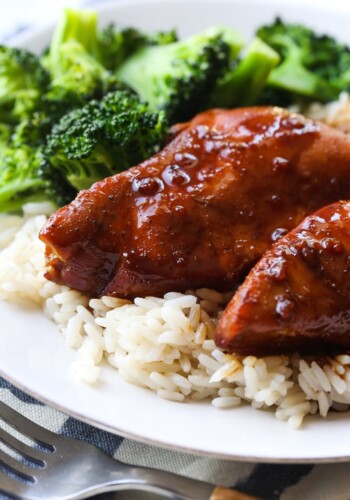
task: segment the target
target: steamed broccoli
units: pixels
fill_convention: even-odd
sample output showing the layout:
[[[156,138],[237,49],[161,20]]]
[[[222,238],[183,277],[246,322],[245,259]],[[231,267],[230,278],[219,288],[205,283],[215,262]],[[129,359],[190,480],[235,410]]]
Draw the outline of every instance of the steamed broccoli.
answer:
[[[271,48],[256,36],[249,45],[243,58],[238,62],[232,70],[227,72],[217,84],[211,97],[211,105],[215,107],[231,107],[239,105],[244,106],[254,104],[259,96],[272,69],[277,65],[280,60],[279,55]]]
[[[178,38],[176,30],[171,30],[169,31],[161,32],[157,32],[151,35],[148,35],[146,40],[147,44],[152,45],[165,45],[179,41],[178,40]]]
[[[168,131],[167,122],[163,113],[150,112],[146,104],[140,103],[137,97],[129,92],[123,91],[117,91],[106,96],[100,101],[92,101],[82,108],[75,110],[64,116],[54,128],[48,138],[46,152],[47,159],[51,164],[64,174],[70,184],[78,190],[88,188],[96,181],[120,171],[138,163],[154,153],[159,146],[163,143]]]
[[[147,35],[137,29],[129,28],[118,29],[113,25],[109,25],[98,33],[100,59],[104,67],[114,72],[125,60],[142,47],[149,45],[163,45],[175,42],[177,41],[177,36],[175,31],[163,32],[156,33],[155,35]]]
[[[50,133],[54,125],[57,124],[61,117],[74,109],[82,107],[93,99],[100,99],[107,93],[107,89],[98,88],[91,94],[85,94],[68,90],[58,86],[54,90],[50,90],[42,96],[40,104],[32,114],[20,122],[15,129],[14,136],[15,143],[26,143],[32,146],[37,146],[45,144],[47,135]],[[114,82],[111,86],[111,90],[126,90],[125,86],[120,82]]]
[[[74,197],[75,193],[58,172],[50,172],[50,175],[46,175],[45,168],[45,161],[40,149],[34,149],[29,146],[23,145],[20,147],[15,147],[10,144],[7,147],[0,150],[0,212],[8,212],[18,210],[26,203],[47,200],[54,202],[59,206],[69,201]]]
[[[327,36],[321,36],[316,34],[311,30],[300,25],[284,23],[281,19],[277,19],[272,25],[264,26],[257,31],[257,35],[280,54],[282,61],[271,73],[268,80],[268,86],[276,90],[272,94],[273,98],[278,98],[278,90],[282,90],[282,101],[286,98],[286,90],[290,95],[290,102],[294,101],[296,96],[301,96],[305,98],[325,102],[336,99],[341,91],[350,89],[350,49],[342,43],[338,43],[334,38]]]
[[[110,91],[125,88],[123,84],[110,72],[105,69],[98,60],[100,52],[97,37],[97,22],[96,13],[89,11],[75,11],[71,9],[66,9],[54,33],[50,47],[44,58],[44,62],[50,73],[51,80],[45,92],[42,93],[40,101],[31,114],[22,119],[15,131],[14,140],[15,144],[28,144],[33,147],[45,144],[47,135],[62,116],[72,110],[83,106],[93,99],[100,99]]]
[[[35,61],[45,78],[39,90],[35,90],[35,103],[19,116],[18,120],[9,120],[9,124],[0,124],[0,211],[10,211],[18,209],[27,201],[51,200],[60,206],[72,200],[79,189],[89,187],[95,181],[140,161],[151,155],[166,137],[168,126],[163,113],[151,113],[145,104],[141,104],[136,96],[129,91],[115,91],[126,87],[116,77],[101,64],[95,14],[67,10],[55,34],[49,51],[44,58],[47,70],[42,67],[38,58],[28,55],[28,63]],[[28,68],[24,74],[30,83],[35,73]],[[24,86],[29,87],[27,80],[23,78]],[[117,93],[107,95],[111,89]],[[16,56],[20,52],[12,51]]]
[[[67,92],[63,91],[60,97],[53,98],[50,92],[42,96],[40,104],[29,116],[21,120],[21,122],[12,129],[12,144],[19,147],[24,144],[33,147],[38,147],[46,143],[46,139],[52,128],[59,120],[62,116],[71,110],[80,107],[89,101],[88,97],[85,101],[82,96],[73,92]]]
[[[1,166],[0,173],[0,211],[11,211],[19,208],[28,201],[38,201],[42,199],[41,196],[43,184],[42,180],[38,177],[38,170],[40,166],[40,161],[33,150],[24,147],[20,149],[3,148],[0,157]],[[20,197],[17,196],[21,193]]]
[[[16,123],[29,115],[38,106],[41,96],[47,89],[49,82],[49,75],[40,62],[39,58],[33,54],[23,49],[18,49],[0,46],[0,121],[7,123]]]
[[[62,104],[73,101],[74,105],[69,106],[69,109],[84,104],[92,98],[100,98],[106,93],[119,87],[116,77],[100,63],[100,52],[98,40],[97,21],[96,13],[91,11],[77,11],[70,9],[66,9],[54,33],[48,54],[44,59],[52,77],[51,88],[46,95],[46,101],[58,102]]]
[[[118,70],[117,74],[121,80],[137,93],[142,101],[147,102],[153,111],[164,110],[171,122],[188,119],[200,110],[208,106],[208,99],[218,80],[228,68],[231,61],[242,47],[242,39],[237,33],[226,28],[216,28],[196,35],[186,40],[158,46],[144,47],[126,60]]]
[[[13,129],[12,142],[15,147],[19,147],[24,144],[29,145],[32,147],[38,147],[41,145],[45,144],[47,135],[55,124],[65,111],[63,108],[59,115],[51,114],[50,109],[42,109],[33,112],[30,116],[23,120]]]
[[[94,57],[90,55],[80,43],[75,41],[70,41],[63,44],[61,51],[61,55],[59,68],[52,68],[53,74],[52,87],[53,91],[51,93],[52,97],[59,98],[62,93],[72,92],[78,95],[86,96],[98,93],[102,95],[109,90],[112,89],[116,82],[115,77],[104,68]]]
[[[99,58],[99,50],[97,38],[97,16],[96,12],[88,10],[74,10],[66,7],[52,37],[49,52],[49,65],[54,77],[60,76],[64,70],[61,65],[62,57],[64,54],[64,44],[72,41],[79,43],[86,53],[98,60]]]
[[[2,123],[0,123],[0,156],[2,152],[5,148],[6,148],[11,138],[12,132],[12,127],[6,124]]]

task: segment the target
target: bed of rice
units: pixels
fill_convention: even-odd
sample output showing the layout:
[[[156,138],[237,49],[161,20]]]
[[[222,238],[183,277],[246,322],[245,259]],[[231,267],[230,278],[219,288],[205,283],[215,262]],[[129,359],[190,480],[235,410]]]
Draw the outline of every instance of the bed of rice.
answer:
[[[38,238],[38,233],[52,210],[50,204],[27,204],[24,209],[24,216],[7,215],[0,217],[0,298],[7,301],[20,302],[28,299],[40,305],[47,316],[56,323],[67,344],[78,352],[72,368],[76,377],[85,383],[94,383],[99,379],[101,362],[104,357],[126,381],[152,390],[160,397],[176,401],[209,399],[215,407],[229,409],[246,402],[256,409],[273,409],[278,419],[287,421],[291,427],[298,428],[306,415],[319,413],[324,418],[330,409],[345,410],[350,403],[350,355],[346,354],[321,359],[303,358],[297,356],[239,357],[225,353],[216,348],[213,338],[217,317],[231,296],[207,289],[189,291],[185,294],[169,293],[162,298],[148,297],[129,301],[108,297],[90,299],[81,293],[47,281],[44,277],[44,246]],[[350,132],[350,102],[348,94],[343,94],[337,102],[324,106],[315,104],[303,112]]]

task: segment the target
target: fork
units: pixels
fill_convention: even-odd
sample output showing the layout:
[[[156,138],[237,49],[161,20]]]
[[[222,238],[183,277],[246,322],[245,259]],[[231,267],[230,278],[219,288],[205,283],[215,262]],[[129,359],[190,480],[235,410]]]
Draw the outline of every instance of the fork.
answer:
[[[163,495],[174,500],[251,500],[255,498],[232,489],[228,489],[208,483],[184,477],[168,472],[142,467],[127,465],[108,456],[98,448],[90,444],[56,434],[38,425],[17,412],[0,401],[0,419],[14,429],[31,440],[35,445],[28,445],[0,427],[0,441],[15,452],[16,458],[0,448],[0,491],[25,500],[38,500],[51,498],[57,500],[82,499],[101,493],[122,490],[141,490]]]

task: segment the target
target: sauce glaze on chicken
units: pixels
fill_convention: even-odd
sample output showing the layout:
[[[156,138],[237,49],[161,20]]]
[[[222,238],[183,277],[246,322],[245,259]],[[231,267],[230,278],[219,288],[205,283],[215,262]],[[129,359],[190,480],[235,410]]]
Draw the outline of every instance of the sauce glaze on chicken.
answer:
[[[173,127],[173,138],[163,150],[134,168],[94,184],[91,189],[81,192],[71,204],[62,208],[49,219],[40,236],[47,246],[47,278],[96,296],[103,294],[126,297],[160,295],[170,290],[180,291],[203,286],[225,290],[237,285],[247,272],[273,243],[302,221],[304,217],[323,206],[350,195],[350,140],[343,134],[316,122],[278,108],[268,107],[254,107],[231,110],[213,110],[199,114],[192,121]]]
[[[228,306],[220,319],[216,333],[216,344],[224,349],[246,355],[284,354],[295,351],[310,353],[339,351],[343,352],[350,349],[350,202],[339,202],[323,208],[305,219],[300,225],[278,241],[262,258],[252,270]]]

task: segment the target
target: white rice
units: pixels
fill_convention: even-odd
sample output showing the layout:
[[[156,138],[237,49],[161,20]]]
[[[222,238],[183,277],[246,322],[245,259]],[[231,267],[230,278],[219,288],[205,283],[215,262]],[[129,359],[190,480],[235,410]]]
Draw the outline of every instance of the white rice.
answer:
[[[225,353],[216,348],[213,338],[217,317],[232,295],[202,288],[185,294],[169,293],[162,298],[150,297],[136,299],[132,302],[112,297],[90,299],[81,293],[48,281],[44,277],[44,247],[37,235],[53,208],[50,204],[30,204],[25,206],[23,217],[11,215],[0,216],[0,299],[20,303],[30,300],[40,305],[47,316],[56,323],[68,346],[77,350],[77,357],[72,367],[75,376],[83,382],[94,383],[99,379],[101,359],[106,359],[127,382],[150,389],[162,398],[177,401],[210,399],[215,407],[224,409],[233,408],[246,402],[256,409],[273,409],[278,419],[287,421],[292,428],[298,428],[306,415],[318,413],[325,418],[331,408],[342,411],[350,406],[350,354],[314,359],[310,357],[302,359],[298,356],[241,357]],[[337,102],[324,105],[314,104],[302,110],[295,108],[313,118],[322,120],[335,127],[350,133],[350,100],[348,94],[342,94]]]
[[[333,127],[338,129],[346,133],[350,133],[350,95],[346,92],[342,92],[339,96],[339,100],[325,104],[319,103],[315,103],[305,106],[292,106],[289,110],[296,112],[301,113],[313,119],[322,121]]]
[[[6,243],[0,254],[0,299],[18,302],[29,299],[42,307],[46,315],[56,323],[69,347],[77,350],[77,357],[72,367],[73,373],[80,381],[91,384],[99,380],[101,359],[106,359],[127,382],[152,390],[160,397],[174,401],[210,399],[215,407],[223,409],[233,408],[246,402],[256,409],[273,408],[278,419],[286,420],[293,429],[299,427],[305,415],[318,413],[325,417],[332,406],[339,410],[346,409],[350,401],[350,355],[346,354],[322,359],[322,364],[311,358],[301,359],[296,356],[240,357],[222,352],[216,347],[213,339],[217,317],[231,296],[213,290],[201,289],[184,294],[171,292],[162,297],[136,298],[133,302],[111,297],[90,299],[80,292],[47,281],[44,277],[44,246],[38,239],[38,232],[47,219],[45,215],[34,215],[35,207],[25,207],[24,218],[9,216],[0,218],[0,240]],[[40,205],[38,211],[43,212],[45,207]],[[9,232],[12,223],[15,231]]]

